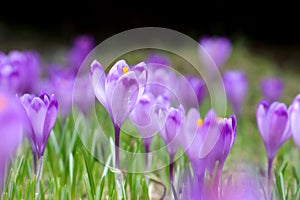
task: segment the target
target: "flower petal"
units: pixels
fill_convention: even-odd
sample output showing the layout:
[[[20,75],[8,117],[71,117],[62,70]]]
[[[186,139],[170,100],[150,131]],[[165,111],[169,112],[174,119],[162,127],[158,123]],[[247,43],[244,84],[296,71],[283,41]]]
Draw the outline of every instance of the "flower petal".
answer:
[[[103,68],[101,64],[96,60],[95,59],[91,65],[91,74],[90,72],[91,77],[92,85],[95,95],[102,105],[108,110],[107,99],[106,100],[105,87],[105,73]]]

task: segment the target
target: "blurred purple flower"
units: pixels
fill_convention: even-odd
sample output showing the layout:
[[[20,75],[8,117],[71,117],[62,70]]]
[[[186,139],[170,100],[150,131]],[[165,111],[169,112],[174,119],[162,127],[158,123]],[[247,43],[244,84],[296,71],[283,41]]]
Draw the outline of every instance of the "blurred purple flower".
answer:
[[[185,110],[189,110],[191,108],[198,108],[199,106],[202,102],[205,96],[206,92],[205,84],[204,83],[200,78],[194,76],[190,76],[186,75],[188,76],[183,76],[177,77],[175,94],[177,99],[181,105],[182,104],[185,109]]]
[[[168,57],[164,55],[160,54],[151,54],[146,57],[145,62],[147,64],[152,64],[150,65],[158,64],[157,67],[162,66],[170,66],[171,64],[171,63]]]
[[[67,73],[61,73],[54,76],[50,77],[50,87],[47,91],[47,92],[55,94],[55,98],[56,96],[58,103],[59,101],[59,110],[60,116],[64,119],[67,117],[71,110],[72,106],[72,95],[74,84],[75,79],[74,75]]]
[[[22,139],[22,125],[25,115],[24,111],[20,103],[15,96],[5,92],[0,91],[0,125],[1,123],[0,130],[1,135],[0,146],[0,196],[5,183],[6,169],[7,171],[10,163],[10,161]]]
[[[74,70],[75,74],[78,71],[82,63],[88,54],[91,52],[95,45],[95,42],[93,37],[86,35],[82,35],[84,36],[79,36],[74,39],[72,48],[71,49],[69,52],[68,56],[69,64]]]
[[[234,70],[230,71],[226,71],[223,75],[223,80],[226,91],[227,96],[232,108],[234,112],[237,116],[240,116],[241,112],[242,105],[246,97],[248,88],[248,81],[245,73],[241,71],[237,70]]]
[[[253,173],[247,173],[243,170],[242,172],[236,172],[228,174],[228,176],[222,177],[222,181],[219,187],[220,187],[219,191],[220,192],[216,193],[216,188],[207,181],[205,184],[205,191],[198,190],[201,186],[191,175],[186,173],[181,184],[181,188],[182,192],[180,195],[179,199],[200,200],[238,200],[242,199],[249,200],[261,200],[265,199],[262,191],[260,187],[260,183],[257,179]]]
[[[300,122],[299,124],[300,118],[300,94],[298,94],[293,101],[289,108],[290,124],[291,132],[293,136],[294,141],[300,150]]]
[[[22,94],[26,92],[32,92],[33,87],[38,79],[40,71],[40,60],[39,55],[35,52],[23,51],[25,52],[16,51],[12,51],[7,55],[0,52],[0,82],[1,88],[4,88],[9,91],[13,91],[13,93],[17,93]]]
[[[232,49],[230,40],[228,38],[220,37],[204,37],[200,39],[200,44],[207,52],[218,68],[221,68],[225,63],[229,57],[231,53]]]
[[[256,115],[258,128],[264,143],[268,158],[268,195],[271,195],[270,186],[271,177],[272,163],[277,152],[283,143],[287,141],[290,138],[291,134],[290,128],[289,121],[288,111],[284,103],[275,102],[270,105],[268,102],[263,100],[259,104],[257,108]]]
[[[171,183],[173,180],[173,165],[175,154],[176,154],[180,144],[180,130],[182,125],[183,125],[185,114],[184,108],[180,105],[177,109],[172,107],[171,107],[163,113],[162,111],[159,115],[160,115],[161,123],[163,123],[163,127],[160,131],[159,133],[162,139],[166,145],[169,153],[170,159],[170,177]]]
[[[147,72],[145,63],[140,63],[135,66],[130,68],[124,60],[118,61],[110,70],[107,76],[105,76],[104,70],[101,64],[95,59],[91,65],[91,72],[90,72],[94,93],[97,98],[107,111],[111,118],[115,129],[115,144],[116,150],[115,163],[117,168],[119,168],[119,158],[118,149],[119,145],[120,129],[122,125],[131,112],[139,101],[144,92],[145,85],[147,81]]]
[[[283,83],[280,78],[266,78],[262,80],[260,86],[261,87],[261,91],[266,100],[270,102],[270,103],[278,100],[282,94],[284,88]]]
[[[47,94],[43,93],[38,97],[33,96],[35,95],[24,94],[20,99],[27,114],[27,118],[25,128],[28,138],[29,139],[34,157],[39,159],[43,156],[46,145],[51,131],[55,123],[57,116],[58,108],[58,104],[56,99],[54,95],[51,96],[51,99]]]

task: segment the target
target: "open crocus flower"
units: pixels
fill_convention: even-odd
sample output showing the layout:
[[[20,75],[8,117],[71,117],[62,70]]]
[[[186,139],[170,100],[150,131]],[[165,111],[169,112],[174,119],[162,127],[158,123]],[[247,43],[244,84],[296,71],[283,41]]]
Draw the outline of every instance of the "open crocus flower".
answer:
[[[278,100],[282,94],[283,90],[283,82],[278,78],[266,78],[262,80],[260,85],[262,94],[263,94],[266,100],[270,102],[270,103]]]
[[[290,124],[291,132],[293,136],[294,141],[300,150],[300,123],[299,125],[300,117],[300,94],[298,94],[293,101],[289,108]]]
[[[226,91],[227,96],[233,110],[236,115],[240,116],[241,112],[241,108],[246,97],[248,88],[248,81],[245,73],[241,71],[237,70],[233,70],[231,71],[226,71],[223,75],[223,81]]]
[[[228,118],[220,118],[215,114],[213,110],[210,110],[203,121],[200,117],[199,112],[195,109],[191,109],[189,112],[182,130],[182,137],[181,144],[185,150],[193,168],[195,174],[198,180],[198,184],[203,185],[205,169],[207,169],[211,177],[213,177],[213,173],[217,162],[219,163],[215,178],[215,185],[218,185],[220,176],[226,159],[230,151],[235,140],[236,134],[236,119],[234,115]]]
[[[171,107],[163,113],[160,114],[160,118],[165,120],[161,120],[162,123],[163,121],[163,127],[160,132],[159,132],[162,139],[166,145],[169,153],[170,159],[170,177],[171,183],[173,180],[173,165],[175,154],[176,154],[180,144],[180,130],[184,120],[185,114],[184,108],[181,105],[177,108],[175,108]],[[163,117],[161,116],[164,115]]]
[[[24,108],[27,114],[27,119],[25,127],[27,135],[31,145],[34,157],[39,159],[43,156],[47,141],[51,131],[55,123],[57,116],[58,108],[58,104],[56,99],[53,94],[50,98],[47,94],[43,93],[40,96],[36,97],[33,95],[25,94],[20,98]]]
[[[211,58],[217,66],[219,68],[223,66],[229,57],[232,49],[230,40],[226,38],[222,37],[204,37],[200,39],[200,44],[207,52]]]
[[[101,64],[95,59],[91,65],[91,76],[92,84],[95,95],[102,105],[104,106],[111,118],[115,129],[115,137],[116,157],[115,155],[116,162],[115,162],[117,169],[119,166],[119,158],[118,149],[119,145],[120,129],[122,125],[131,112],[139,101],[144,92],[145,85],[147,80],[147,72],[145,63],[140,63],[135,66],[130,68],[124,60],[118,61],[110,70],[107,76],[105,75],[104,70]]]
[[[10,160],[21,141],[22,137],[22,125],[25,115],[22,107],[20,103],[14,95],[11,95],[0,90],[0,133],[1,137],[0,142],[0,196],[1,198],[1,193],[4,186],[6,173],[6,169],[8,169],[9,164]]]
[[[32,92],[35,82],[38,78],[40,69],[40,59],[38,53],[24,51],[24,52],[17,51],[13,51],[6,55],[0,52],[1,56],[0,57],[0,86],[7,89],[8,91],[12,91],[16,93],[22,94],[26,92]]]
[[[289,139],[291,135],[288,111],[286,106],[284,103],[274,102],[270,106],[268,102],[263,100],[259,104],[256,113],[257,122],[258,128],[264,143],[268,158],[268,195],[271,195],[270,186],[271,177],[272,163],[275,156],[281,145]]]

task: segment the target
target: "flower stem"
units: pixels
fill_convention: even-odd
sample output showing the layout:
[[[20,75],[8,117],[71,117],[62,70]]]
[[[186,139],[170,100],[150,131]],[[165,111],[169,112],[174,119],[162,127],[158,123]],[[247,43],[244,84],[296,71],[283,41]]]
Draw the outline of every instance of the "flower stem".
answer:
[[[39,187],[42,174],[43,166],[43,156],[41,156],[38,160],[37,166],[37,170],[36,183],[35,197],[38,198],[39,194]]]
[[[268,160],[268,164],[267,179],[267,195],[269,200],[271,200],[272,195],[271,188],[271,176],[272,166],[273,158],[269,158]]]
[[[144,138],[143,142],[145,149],[145,156],[146,170],[149,170],[150,168],[149,158],[148,154],[150,150],[150,148],[151,138]]]
[[[2,192],[4,188],[5,180],[5,165],[4,165],[0,163],[0,199],[2,199],[1,196]]]
[[[171,185],[173,182],[173,169],[174,167],[173,163],[174,159],[174,155],[170,155],[170,160],[169,173]]]
[[[115,167],[119,169],[119,150],[120,134],[120,127],[118,125],[114,125],[115,137]]]

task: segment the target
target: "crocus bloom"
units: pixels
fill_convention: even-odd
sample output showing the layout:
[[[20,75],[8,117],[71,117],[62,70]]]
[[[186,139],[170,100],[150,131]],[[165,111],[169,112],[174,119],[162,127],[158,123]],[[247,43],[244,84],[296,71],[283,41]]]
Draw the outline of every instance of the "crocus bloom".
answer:
[[[165,143],[170,156],[170,180],[173,181],[173,163],[175,155],[176,154],[179,147],[180,141],[180,135],[179,135],[181,127],[183,124],[185,113],[184,108],[180,105],[177,109],[172,107],[171,107],[166,111],[165,115],[164,126],[160,132],[159,132],[161,137]]]
[[[288,111],[284,103],[275,102],[270,105],[267,101],[261,101],[258,106],[256,114],[257,120],[257,124],[266,149],[267,153],[269,159],[273,159],[281,145],[291,136],[291,132],[289,130],[289,122]]]
[[[181,144],[183,148],[184,148],[194,170],[194,172],[197,177],[197,183],[203,186],[204,176],[206,168],[212,178],[217,161],[219,163],[215,180],[216,188],[219,183],[219,178],[222,171],[223,166],[228,155],[235,140],[236,134],[236,119],[234,115],[228,118],[218,118],[214,111],[210,110],[203,121],[200,116],[196,109],[191,109],[188,114],[182,130],[182,137]]]
[[[14,153],[22,138],[22,123],[24,119],[25,114],[22,107],[20,103],[15,96],[2,91],[0,91],[0,125],[1,123],[0,130],[1,135],[0,144],[0,197],[4,185],[6,173],[5,172],[9,165],[9,162]]]
[[[270,102],[270,103],[278,100],[282,94],[283,90],[283,82],[278,78],[266,78],[262,80],[260,85],[261,89],[261,91],[266,100]]]
[[[214,62],[219,68],[223,66],[229,57],[232,49],[230,40],[226,38],[222,37],[204,37],[200,39],[200,44],[207,52],[211,58]]]
[[[290,124],[290,126],[294,141],[298,147],[299,149],[300,147],[300,126],[299,122],[300,118],[300,94],[298,94],[293,101],[289,108]]]
[[[118,152],[120,132],[120,128],[126,119],[139,101],[140,98],[144,92],[144,88],[147,80],[147,76],[146,65],[142,62],[131,68],[127,64],[124,60],[118,61],[110,70],[106,78],[104,70],[100,63],[95,59],[91,65],[91,76],[92,84],[95,95],[102,105],[104,106],[111,118],[115,129],[115,137],[116,157],[115,155],[116,162],[115,162],[117,169],[119,166],[119,157]]]
[[[77,72],[87,55],[91,52],[95,45],[95,42],[93,37],[86,35],[82,35],[84,36],[79,36],[74,39],[72,48],[71,49],[68,54],[68,58],[69,64],[74,70],[75,74]]]
[[[1,56],[0,57],[0,83],[1,87],[13,92],[21,94],[27,92],[32,92],[33,86],[35,85],[35,81],[38,79],[40,68],[40,59],[38,54],[33,52],[27,52],[13,51],[8,54],[7,56],[0,52]]]
[[[145,148],[146,158],[146,166],[149,170],[148,154],[150,150],[150,146],[152,139],[152,137],[162,129],[161,123],[160,120],[160,115],[159,115],[161,110],[166,110],[169,108],[170,104],[169,98],[164,96],[159,96],[155,98],[151,93],[145,93],[141,98],[136,106],[130,115],[131,122],[135,125],[140,134],[143,139],[143,143]]]
[[[274,102],[270,106],[268,102],[263,100],[259,104],[256,113],[257,122],[258,128],[264,143],[268,158],[268,195],[270,195],[270,184],[272,164],[274,158],[277,152],[283,143],[289,139],[291,135],[289,120],[288,111],[284,103]]]
[[[43,93],[40,96],[36,97],[33,95],[25,94],[20,98],[24,108],[27,114],[27,119],[25,127],[27,135],[31,145],[33,153],[35,158],[37,157],[38,159],[42,157],[47,143],[48,138],[57,118],[58,106],[57,100],[53,94],[50,98],[47,94]]]
[[[248,88],[248,81],[245,73],[241,71],[235,70],[231,71],[226,71],[223,75],[223,81],[228,99],[235,114],[239,116],[241,113],[241,108],[244,101],[246,97]]]

